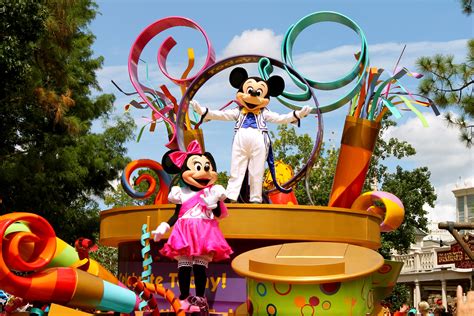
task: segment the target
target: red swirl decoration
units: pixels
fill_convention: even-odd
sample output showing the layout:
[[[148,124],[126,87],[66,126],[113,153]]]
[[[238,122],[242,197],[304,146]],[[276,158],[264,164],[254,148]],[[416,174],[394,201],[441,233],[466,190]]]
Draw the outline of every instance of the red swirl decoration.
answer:
[[[1,216],[0,227],[0,234],[5,237],[0,242],[2,246],[2,254],[0,257],[0,281],[9,275],[5,269],[11,269],[24,272],[39,270],[45,267],[51,261],[56,249],[56,239],[55,232],[47,221],[43,218],[37,215],[28,213],[13,213]],[[7,228],[11,225],[19,221],[23,222],[27,222],[30,232],[23,231],[11,233],[5,236]],[[30,248],[29,254],[19,250],[23,248]]]
[[[27,272],[41,270],[50,262],[54,255],[56,250],[56,239],[55,232],[47,221],[43,218],[37,215],[28,213],[12,213],[0,217],[0,236],[4,236],[0,241],[2,250],[0,256],[0,287],[7,292],[23,298],[27,300],[44,301],[52,301],[60,303],[66,303],[70,300],[74,293],[75,287],[70,285],[76,283],[76,275],[73,270],[68,268],[56,269],[50,269],[35,273],[26,277],[21,277],[14,274],[12,270]],[[27,223],[30,232],[22,231],[6,234],[7,228],[17,222]]]
[[[158,191],[154,201],[155,204],[167,204],[168,202],[167,198],[169,191],[169,187],[171,180],[168,174],[164,171],[162,165],[155,161],[148,159],[139,159],[131,162],[127,165],[122,175],[121,180],[122,185],[127,194],[136,199],[145,199],[150,197],[156,190],[156,180],[152,175],[145,173],[141,174],[134,182],[135,186],[143,182],[148,183],[148,189],[144,192],[138,192],[134,190],[131,181],[131,176],[133,172],[141,168],[148,168],[154,171],[159,176],[159,191]]]

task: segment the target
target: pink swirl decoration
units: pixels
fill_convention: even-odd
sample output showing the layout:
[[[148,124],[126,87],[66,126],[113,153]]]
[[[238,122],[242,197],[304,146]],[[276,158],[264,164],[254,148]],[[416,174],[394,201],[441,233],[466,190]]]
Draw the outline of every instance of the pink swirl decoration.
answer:
[[[202,68],[197,74],[186,79],[178,79],[171,76],[167,71],[166,62],[167,57],[172,49],[177,43],[172,37],[168,37],[161,45],[158,52],[158,61],[159,67],[165,76],[175,83],[181,86],[188,86],[196,77],[200,72],[215,62],[215,52],[207,35],[203,29],[195,22],[183,17],[173,16],[161,19],[146,27],[137,38],[132,46],[129,56],[128,63],[128,69],[131,82],[138,93],[143,100],[155,113],[157,117],[163,119],[172,129],[172,136],[166,147],[173,149],[177,148],[176,140],[176,125],[168,118],[164,115],[173,107],[168,106],[160,110],[156,109],[150,100],[146,97],[145,92],[149,92],[158,93],[159,97],[166,101],[167,97],[140,83],[138,77],[138,64],[140,56],[144,48],[150,41],[154,37],[160,33],[170,28],[180,26],[193,28],[201,32],[205,39],[208,50],[206,60]]]

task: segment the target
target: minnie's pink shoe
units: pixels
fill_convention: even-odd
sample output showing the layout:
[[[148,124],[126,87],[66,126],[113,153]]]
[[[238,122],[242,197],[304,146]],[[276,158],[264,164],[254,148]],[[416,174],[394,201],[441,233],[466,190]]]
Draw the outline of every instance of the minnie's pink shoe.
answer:
[[[201,311],[200,307],[197,306],[193,304],[193,298],[194,297],[190,296],[184,300],[180,300],[181,309],[186,312],[191,312],[191,313],[195,312],[199,312]]]
[[[191,301],[193,305],[197,306],[200,310],[202,312],[208,312],[209,310],[209,306],[207,302],[207,298],[205,297],[193,296],[195,297],[190,298],[190,303]]]

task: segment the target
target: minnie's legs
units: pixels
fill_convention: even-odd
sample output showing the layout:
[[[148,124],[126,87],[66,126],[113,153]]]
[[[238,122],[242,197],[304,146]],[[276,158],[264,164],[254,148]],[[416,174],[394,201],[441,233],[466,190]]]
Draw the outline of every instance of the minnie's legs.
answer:
[[[207,280],[206,270],[210,261],[212,261],[212,256],[197,256],[193,258],[193,263],[194,281],[196,288],[196,295],[194,304],[200,307],[201,311],[207,311],[208,309],[207,299],[205,297],[205,292]]]
[[[207,280],[206,271],[209,262],[212,261],[212,255],[204,255],[200,256],[193,256],[193,267],[194,277],[196,288],[196,296],[204,297]]]
[[[180,293],[179,299],[181,300],[185,300],[189,295],[191,275],[191,273],[193,262],[191,257],[181,256],[176,258],[178,261],[178,278]]]
[[[196,288],[196,296],[203,297],[204,297],[206,284],[207,280],[206,269],[206,267],[202,265],[196,264],[197,265],[193,265],[194,279],[195,284]]]

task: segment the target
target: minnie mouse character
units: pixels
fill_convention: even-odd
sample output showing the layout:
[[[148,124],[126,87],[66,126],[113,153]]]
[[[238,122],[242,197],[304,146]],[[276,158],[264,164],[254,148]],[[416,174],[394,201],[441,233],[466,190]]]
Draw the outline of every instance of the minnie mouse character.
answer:
[[[181,180],[185,183],[185,187],[173,186],[168,197],[169,202],[176,204],[175,213],[167,222],[162,222],[152,234],[155,241],[159,241],[166,232],[174,225],[173,229],[166,244],[159,252],[163,255],[178,261],[178,276],[182,309],[190,312],[207,311],[208,307],[207,300],[204,295],[207,280],[206,271],[209,262],[228,259],[232,251],[221,232],[216,218],[222,218],[227,216],[227,209],[222,201],[226,198],[225,190],[222,186],[213,184],[217,181],[216,165],[213,156],[208,152],[202,153],[201,147],[197,141],[192,141],[187,148],[187,152],[172,150],[167,152],[162,159],[162,164],[165,171],[171,174],[180,174]],[[194,274],[196,290],[196,296],[190,296],[189,290],[192,270]]]
[[[281,188],[278,184],[274,175],[273,156],[270,139],[268,133],[267,121],[278,124],[299,123],[300,119],[306,117],[312,109],[306,106],[299,110],[282,115],[266,109],[270,101],[270,96],[277,97],[283,92],[285,85],[283,78],[279,76],[272,76],[267,80],[257,77],[249,77],[245,69],[237,66],[232,71],[229,78],[230,84],[238,90],[236,96],[237,108],[221,111],[213,110],[200,106],[197,101],[193,100],[189,103],[197,113],[201,115],[201,121],[217,120],[230,121],[236,120],[234,128],[235,132],[232,148],[232,156],[230,177],[227,188],[227,197],[232,201],[237,201],[246,171],[248,170],[250,190],[250,203],[262,203],[262,186],[266,159],[268,162],[276,188],[288,194],[291,190]]]

